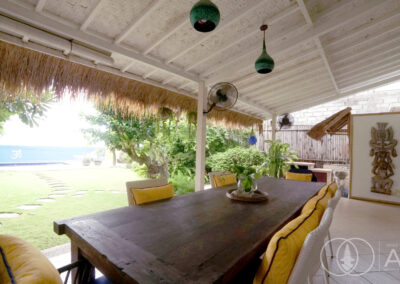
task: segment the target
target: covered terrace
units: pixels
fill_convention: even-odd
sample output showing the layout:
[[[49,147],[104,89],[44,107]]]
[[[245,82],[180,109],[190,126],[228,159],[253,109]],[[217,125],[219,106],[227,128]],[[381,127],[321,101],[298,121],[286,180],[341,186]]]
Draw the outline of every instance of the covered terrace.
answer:
[[[1,0],[0,6],[0,86],[3,92],[13,93],[30,89],[39,93],[52,87],[58,97],[83,92],[91,99],[103,104],[111,104],[118,110],[139,115],[156,112],[161,106],[188,113],[197,111],[197,116],[196,173],[195,190],[201,192],[204,188],[206,131],[206,119],[234,127],[262,127],[264,121],[271,119],[274,133],[278,115],[303,109],[389,83],[400,80],[400,2],[396,0],[351,0],[347,1],[325,0],[214,0],[220,12],[220,21],[215,30],[205,33],[197,32],[190,23],[189,14],[196,1],[167,0],[138,1],[85,0],[79,1],[47,0]],[[216,109],[206,115],[208,90],[217,82],[229,82],[236,86],[240,96],[233,108],[223,111]],[[253,66],[262,50],[263,35],[259,26],[268,25],[266,32],[267,53],[274,59],[275,67],[270,74],[258,74]],[[164,269],[166,279],[195,280],[175,269],[180,266],[159,264],[160,271]],[[231,270],[222,276],[209,266],[207,272],[214,271],[210,279],[223,282],[230,281],[242,265],[233,262],[235,273]],[[116,270],[103,271],[107,277],[118,279]],[[153,278],[142,275],[135,280],[124,278],[129,283]],[[142,251],[143,262],[153,261],[153,257]],[[257,249],[266,245],[267,239],[257,245]],[[65,233],[63,227],[57,233]],[[91,223],[95,231],[97,224]]]

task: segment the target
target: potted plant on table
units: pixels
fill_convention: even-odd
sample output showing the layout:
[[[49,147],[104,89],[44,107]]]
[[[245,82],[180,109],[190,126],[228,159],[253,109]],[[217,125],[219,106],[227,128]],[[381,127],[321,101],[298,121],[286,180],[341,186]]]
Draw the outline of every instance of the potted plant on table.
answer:
[[[251,167],[246,168],[246,167],[235,165],[231,170],[232,172],[236,174],[238,181],[238,185],[237,190],[236,190],[231,193],[240,196],[251,196],[257,189],[257,184],[255,180],[258,176],[258,175],[255,169]]]

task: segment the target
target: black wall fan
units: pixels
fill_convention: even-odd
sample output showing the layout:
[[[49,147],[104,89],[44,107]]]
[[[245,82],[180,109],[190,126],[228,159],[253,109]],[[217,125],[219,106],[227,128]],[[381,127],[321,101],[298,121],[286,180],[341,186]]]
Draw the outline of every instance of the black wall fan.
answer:
[[[291,114],[287,113],[283,114],[278,118],[278,123],[279,129],[289,129],[294,123],[294,118]]]
[[[203,114],[207,114],[212,111],[213,108],[217,106],[224,109],[228,109],[234,106],[238,98],[238,90],[233,84],[225,82],[221,82],[212,86],[208,94],[208,107],[209,107],[207,111],[203,112]]]

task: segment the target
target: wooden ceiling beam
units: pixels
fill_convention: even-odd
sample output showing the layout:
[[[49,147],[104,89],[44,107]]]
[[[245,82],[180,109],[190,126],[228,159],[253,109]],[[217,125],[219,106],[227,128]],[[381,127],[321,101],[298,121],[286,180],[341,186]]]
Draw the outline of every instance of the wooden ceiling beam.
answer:
[[[185,68],[186,72],[205,62],[217,56],[222,53],[226,52],[229,49],[237,45],[241,42],[247,40],[247,39],[252,37],[256,34],[260,32],[259,29],[257,29],[249,33],[244,37],[239,38],[215,52],[197,61],[193,64]],[[269,25],[269,26],[280,21],[281,20],[291,15],[297,11],[298,11],[298,7],[296,6],[290,6],[289,8],[268,20],[264,22]]]
[[[390,0],[383,1],[368,1],[358,7],[354,11],[349,11],[345,11],[337,17],[328,21],[324,21],[316,20],[314,23],[314,27],[309,28],[306,32],[300,33],[294,36],[287,38],[284,43],[280,43],[275,46],[271,45],[269,53],[276,57],[275,53],[283,54],[288,50],[294,47],[304,43],[315,39],[315,38],[323,35],[363,16],[370,11],[378,6],[382,5]],[[240,54],[233,56],[233,60],[225,62],[224,66],[230,65],[232,63],[236,61],[244,56],[249,56],[249,52],[254,52],[254,50],[246,51]],[[211,74],[221,69],[222,68],[215,68],[211,67],[207,73],[199,75],[202,77],[206,77]],[[214,80],[211,78],[207,80],[207,85]],[[325,12],[329,14],[329,11]],[[350,12],[353,14],[350,16]]]
[[[162,2],[162,0],[152,0],[146,7],[143,11],[141,11],[140,15],[134,19],[132,23],[128,26],[115,38],[114,43],[117,44],[121,43],[144,19],[152,12],[159,7]]]
[[[231,24],[241,19],[246,16],[251,12],[255,10],[261,6],[261,5],[265,4],[266,0],[259,0],[250,5],[251,6],[244,11],[240,10],[239,10],[225,18],[212,33],[208,33],[203,36],[200,40],[196,41],[191,45],[185,49],[181,50],[176,54],[170,58],[166,60],[166,63],[170,63],[174,61],[178,58],[182,56],[192,50],[199,45],[205,42],[213,36],[214,36],[222,31]]]
[[[37,13],[33,13],[34,8],[22,7],[14,3],[7,1],[0,1],[0,11],[5,14],[21,20],[41,29],[47,30],[57,35],[67,38],[71,38],[93,47],[94,47],[113,53],[118,53],[129,58],[136,60],[160,70],[165,71],[186,79],[198,82],[200,79],[198,75],[188,72],[186,72],[181,68],[171,65],[167,65],[161,60],[150,56],[146,56],[131,48],[120,46],[106,38],[102,38],[80,30],[78,28],[74,29],[69,25],[56,21],[46,15]]]
[[[47,1],[48,0],[38,0],[38,1],[35,7],[35,11],[39,13],[42,12],[43,9]]]
[[[81,30],[83,31],[87,29],[87,28],[94,19],[98,12],[101,8],[105,1],[106,0],[99,0],[94,7],[87,17],[85,19],[83,23],[81,24],[80,29]]]

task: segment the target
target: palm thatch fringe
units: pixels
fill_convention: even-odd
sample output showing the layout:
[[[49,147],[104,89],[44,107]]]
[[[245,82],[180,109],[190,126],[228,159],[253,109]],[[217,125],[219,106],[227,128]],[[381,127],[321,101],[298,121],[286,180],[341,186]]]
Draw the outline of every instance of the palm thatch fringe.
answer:
[[[316,140],[320,140],[324,136],[327,134],[333,134],[337,132],[343,128],[343,127],[349,123],[352,108],[348,107],[334,114],[323,121],[317,124],[311,129],[307,132],[307,135],[312,138]]]
[[[152,114],[156,115],[160,107],[166,107],[178,112],[191,112],[196,111],[197,103],[195,99],[158,87],[95,69],[63,59],[0,41],[0,89],[3,95],[29,92],[41,93],[51,88],[58,99],[69,93],[73,98],[83,92],[90,99],[100,104],[111,104],[116,111],[140,116]],[[229,127],[248,127],[261,124],[262,120],[229,110],[220,112],[213,112],[209,114],[210,119],[219,124],[221,123]]]

